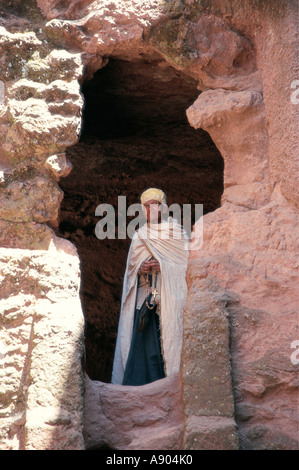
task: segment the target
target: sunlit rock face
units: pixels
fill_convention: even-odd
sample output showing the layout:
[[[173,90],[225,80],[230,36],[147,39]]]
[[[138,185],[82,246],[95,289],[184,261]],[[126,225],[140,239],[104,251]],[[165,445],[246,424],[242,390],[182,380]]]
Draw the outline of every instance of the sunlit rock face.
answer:
[[[80,286],[79,261],[76,251],[67,240],[53,238],[47,250],[13,249],[0,249],[1,266],[1,344],[1,445],[3,449],[72,449],[83,449],[82,427],[83,395],[84,386],[81,368],[81,361],[83,342],[83,319],[78,291]]]
[[[295,152],[297,136],[296,105],[295,7],[292,2],[219,1],[102,1],[0,1],[0,171],[1,309],[0,357],[3,377],[1,391],[1,445],[3,449],[76,449],[111,447],[117,449],[294,449],[298,447],[297,424],[296,352],[298,267],[296,258],[297,202],[298,173]],[[128,204],[134,203],[145,186],[163,186],[171,203],[204,203],[204,243],[198,244],[199,223],[194,224],[187,275],[188,291],[184,313],[182,365],[180,375],[139,389],[108,385],[117,325],[123,271],[129,240],[98,241],[94,233],[96,206],[103,201],[116,205],[118,195],[127,194]],[[118,412],[129,413],[140,433],[129,432],[126,420]],[[138,399],[143,407],[142,415],[132,404]]]

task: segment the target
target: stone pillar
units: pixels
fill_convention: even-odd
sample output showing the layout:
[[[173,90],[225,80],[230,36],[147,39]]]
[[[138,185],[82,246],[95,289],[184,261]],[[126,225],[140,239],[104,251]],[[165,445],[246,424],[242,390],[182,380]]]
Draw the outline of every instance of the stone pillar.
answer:
[[[230,337],[229,321],[225,309],[229,296],[214,284],[207,278],[206,266],[197,260],[189,263],[187,274],[189,291],[184,312],[184,333],[182,359],[182,389],[184,416],[185,422],[184,448],[198,450],[233,450],[238,448],[238,439],[234,417],[234,401],[233,397],[229,347]]]

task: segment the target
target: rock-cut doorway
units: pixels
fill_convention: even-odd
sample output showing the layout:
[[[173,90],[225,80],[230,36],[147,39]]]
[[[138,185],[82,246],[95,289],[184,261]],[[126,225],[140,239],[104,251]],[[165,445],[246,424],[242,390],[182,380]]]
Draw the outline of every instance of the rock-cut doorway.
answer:
[[[91,379],[110,383],[120,306],[122,282],[130,239],[98,239],[95,234],[95,227],[100,218],[95,216],[95,208],[102,203],[108,203],[117,209],[118,195],[126,196],[127,207],[137,202],[142,191],[150,186],[160,187],[166,193],[169,204],[202,204],[204,214],[215,210],[220,206],[223,189],[223,158],[207,132],[200,130],[195,130],[189,124],[186,117],[186,111],[199,95],[196,82],[160,60],[132,62],[111,59],[105,67],[96,72],[93,78],[82,85],[82,92],[85,101],[81,136],[79,142],[67,150],[67,155],[73,166],[72,173],[60,182],[64,195],[59,218],[59,236],[69,239],[77,248],[81,263],[81,298],[85,319],[85,369]]]

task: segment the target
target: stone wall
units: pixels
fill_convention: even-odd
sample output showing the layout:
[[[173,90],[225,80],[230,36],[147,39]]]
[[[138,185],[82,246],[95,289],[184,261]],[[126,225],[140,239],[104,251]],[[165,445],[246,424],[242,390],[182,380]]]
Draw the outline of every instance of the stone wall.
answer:
[[[153,448],[220,449],[296,449],[298,445],[296,365],[291,361],[292,342],[297,339],[297,222],[296,193],[298,175],[295,156],[297,138],[296,105],[292,96],[296,70],[295,43],[296,22],[295,2],[218,0],[157,1],[83,0],[79,1],[39,0],[0,2],[0,79],[3,84],[0,107],[1,324],[1,372],[4,377],[1,392],[1,449],[82,449],[86,447],[145,448],[154,421],[164,439],[152,442]],[[58,181],[69,174],[72,167],[64,152],[79,139],[83,101],[79,86],[106,64],[109,58],[131,61],[159,60],[198,82],[199,97],[186,111],[191,126],[209,133],[224,159],[224,189],[221,208],[204,216],[204,243],[198,247],[196,224],[187,276],[189,290],[184,313],[184,339],[181,376],[174,379],[173,391],[168,392],[168,379],[139,391],[126,390],[86,379],[85,429],[83,434],[83,314],[80,303],[80,274],[79,257],[73,245],[56,237],[62,193]],[[101,400],[97,411],[99,420],[111,412],[110,395],[124,412],[138,393],[142,402],[147,395],[160,403],[156,414],[150,411],[139,439],[129,433],[127,442],[119,441],[126,424],[123,420],[117,430],[104,420],[109,437],[99,433],[96,415],[89,419],[93,400]],[[174,415],[170,412],[176,402],[181,413]],[[138,422],[140,415],[129,408]],[[164,403],[158,401],[162,388]]]

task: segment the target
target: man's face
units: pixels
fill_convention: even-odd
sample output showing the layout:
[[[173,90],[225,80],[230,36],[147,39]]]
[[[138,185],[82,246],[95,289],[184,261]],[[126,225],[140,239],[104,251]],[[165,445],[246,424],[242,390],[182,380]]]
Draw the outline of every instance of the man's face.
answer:
[[[161,205],[158,201],[154,200],[149,200],[151,201],[147,201],[144,205],[145,208],[147,221],[153,223],[160,223],[161,221]]]

